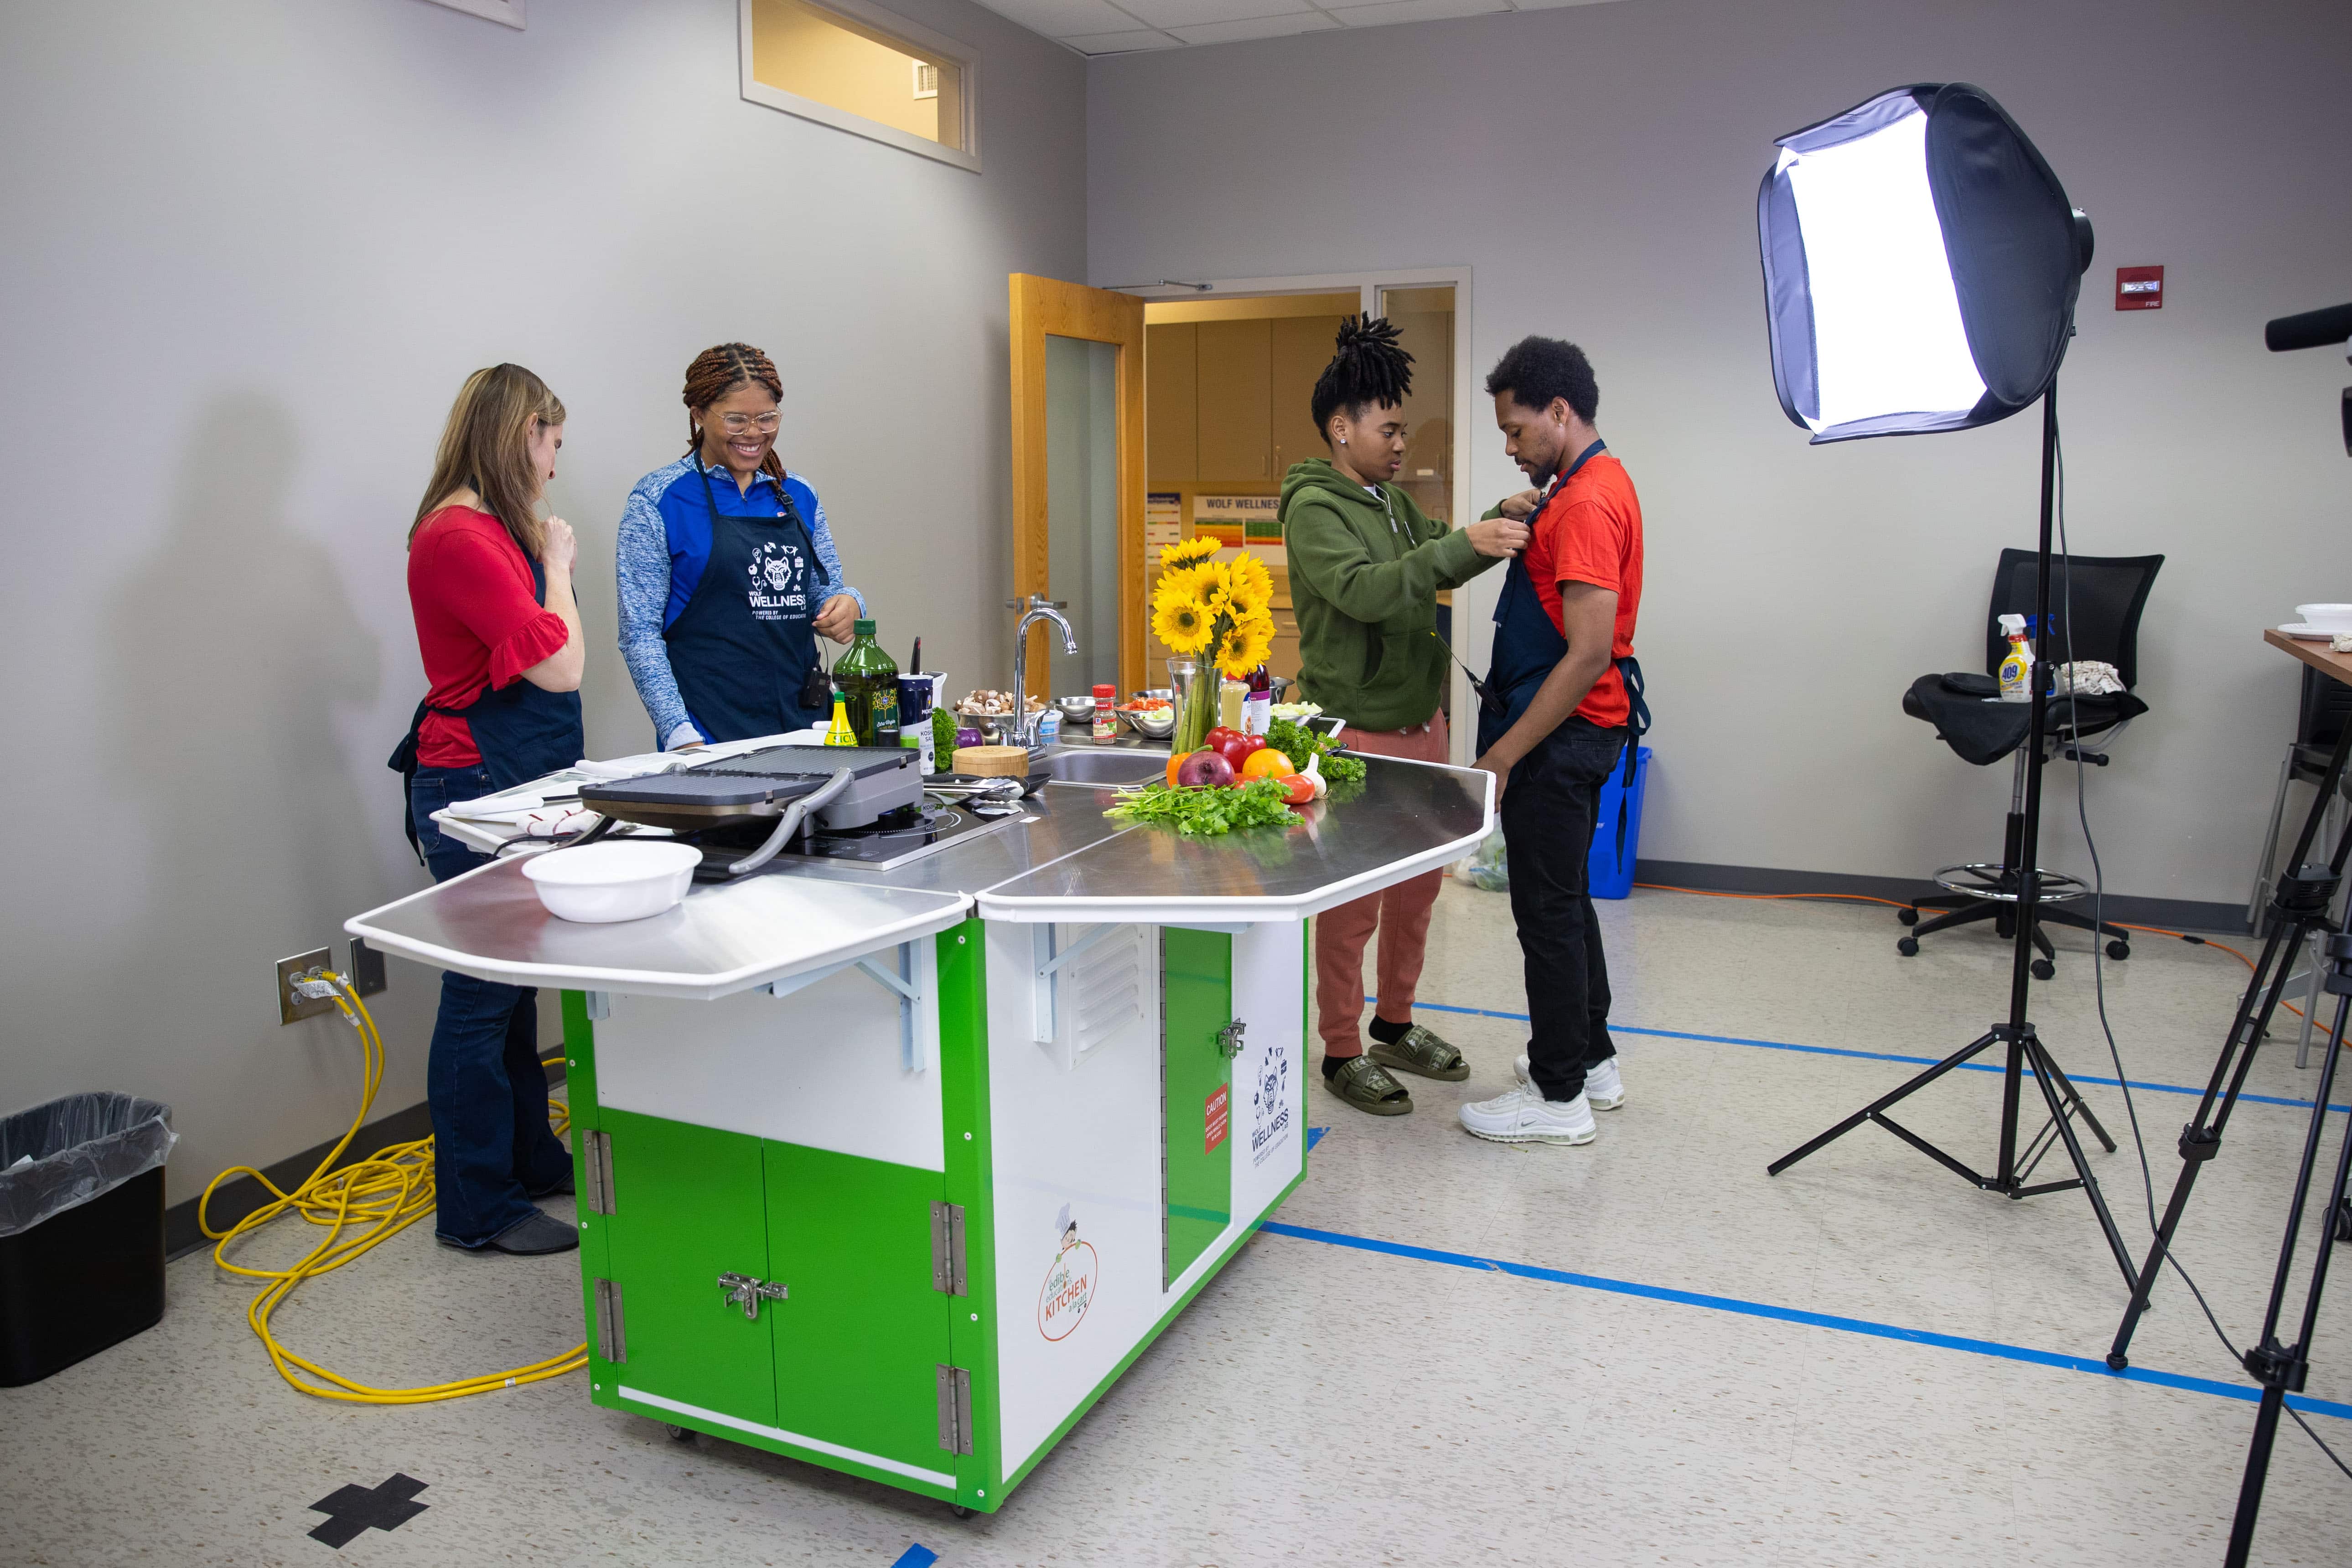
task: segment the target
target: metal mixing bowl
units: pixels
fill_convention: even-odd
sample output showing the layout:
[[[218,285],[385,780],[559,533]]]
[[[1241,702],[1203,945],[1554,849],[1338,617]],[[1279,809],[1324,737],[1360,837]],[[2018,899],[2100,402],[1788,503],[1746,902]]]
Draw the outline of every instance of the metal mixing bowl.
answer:
[[[1120,715],[1137,732],[1150,738],[1165,740],[1171,734],[1174,723],[1174,710],[1171,709],[1148,711],[1123,711]]]
[[[1055,701],[1066,721],[1082,723],[1091,723],[1097,700],[1091,695],[1058,697]]]

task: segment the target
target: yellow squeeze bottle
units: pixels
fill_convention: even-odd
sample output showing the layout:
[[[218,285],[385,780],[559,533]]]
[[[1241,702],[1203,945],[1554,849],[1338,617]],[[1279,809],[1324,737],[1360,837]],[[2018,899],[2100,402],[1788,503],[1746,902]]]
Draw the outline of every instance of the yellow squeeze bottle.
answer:
[[[2010,641],[2010,647],[2000,666],[1999,674],[2000,698],[2004,702],[2030,702],[2032,698],[2034,655],[2025,637],[2025,618],[2021,615],[2004,615],[1999,617],[2000,627]]]
[[[845,694],[836,689],[833,694],[833,706],[831,721],[822,743],[828,746],[855,747],[858,742],[846,716]]]

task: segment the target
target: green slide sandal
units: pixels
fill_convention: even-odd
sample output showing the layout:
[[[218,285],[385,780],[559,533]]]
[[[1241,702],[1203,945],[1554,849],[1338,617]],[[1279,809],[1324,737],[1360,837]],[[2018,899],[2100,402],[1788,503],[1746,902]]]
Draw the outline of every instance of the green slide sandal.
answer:
[[[1368,1053],[1372,1059],[1391,1069],[1442,1081],[1463,1081],[1470,1076],[1470,1067],[1456,1047],[1421,1026],[1414,1025],[1395,1046],[1373,1042]]]

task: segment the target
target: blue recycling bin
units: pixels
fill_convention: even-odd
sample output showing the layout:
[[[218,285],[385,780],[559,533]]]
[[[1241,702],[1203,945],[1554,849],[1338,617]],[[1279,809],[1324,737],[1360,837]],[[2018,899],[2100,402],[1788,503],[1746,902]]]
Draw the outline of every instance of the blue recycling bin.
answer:
[[[1598,899],[1628,899],[1633,888],[1647,771],[1653,750],[1645,745],[1638,749],[1632,786],[1626,788],[1622,760],[1602,786],[1596,826],[1588,863],[1591,897]],[[1625,827],[1622,858],[1617,846],[1617,825],[1620,812],[1624,814]]]

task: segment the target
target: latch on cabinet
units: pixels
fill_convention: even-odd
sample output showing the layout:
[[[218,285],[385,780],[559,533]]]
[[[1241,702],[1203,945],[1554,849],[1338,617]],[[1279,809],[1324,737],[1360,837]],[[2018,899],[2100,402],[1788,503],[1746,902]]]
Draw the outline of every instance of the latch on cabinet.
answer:
[[[780,1301],[788,1299],[788,1288],[781,1282],[760,1280],[752,1277],[730,1271],[719,1274],[717,1283],[728,1305],[740,1305],[747,1320],[757,1321],[762,1300]]]
[[[1214,1037],[1221,1055],[1229,1059],[1238,1058],[1244,1047],[1244,1020],[1235,1017],[1219,1030]]]

